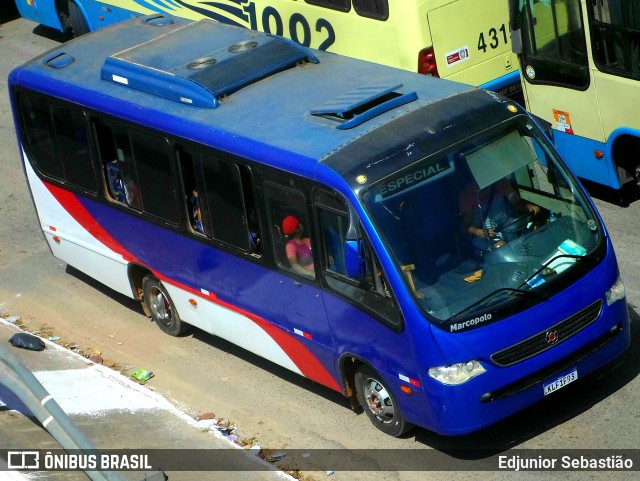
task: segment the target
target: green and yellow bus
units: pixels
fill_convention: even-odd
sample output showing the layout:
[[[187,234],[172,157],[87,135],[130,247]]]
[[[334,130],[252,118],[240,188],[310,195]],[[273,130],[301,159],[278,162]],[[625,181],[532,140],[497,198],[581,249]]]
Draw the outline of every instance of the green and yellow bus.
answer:
[[[77,36],[138,15],[159,12],[195,20],[209,18],[222,22],[287,37],[305,46],[482,87],[508,95],[517,100],[521,90],[516,56],[512,51],[510,42],[507,4],[494,0],[219,0],[213,1],[183,0],[15,0],[22,17]]]
[[[635,102],[640,86],[640,0],[509,0],[514,49],[521,57],[523,91],[527,109],[552,124],[553,140],[561,154],[579,177],[617,189],[629,183],[640,185],[640,113]]]

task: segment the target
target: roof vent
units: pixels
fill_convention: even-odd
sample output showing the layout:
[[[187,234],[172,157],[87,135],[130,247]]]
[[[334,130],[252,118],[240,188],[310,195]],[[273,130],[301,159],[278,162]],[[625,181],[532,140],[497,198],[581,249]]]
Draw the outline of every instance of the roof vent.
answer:
[[[158,27],[162,27],[170,25],[174,23],[173,19],[171,17],[160,14],[159,15],[155,15],[144,17],[141,21],[142,24]]]
[[[211,57],[202,57],[204,58],[197,59],[187,65],[187,68],[191,70],[196,70],[208,67],[216,63],[217,61],[215,58]]]
[[[402,84],[391,86],[363,86],[348,92],[324,103],[310,111],[311,115],[327,118],[339,122],[337,128],[341,130],[353,128],[376,116],[417,99],[416,91],[404,94],[395,91],[401,88]]]
[[[318,63],[317,59],[309,50],[287,39],[245,29],[228,26],[207,20],[192,23],[149,41],[105,58],[100,78],[182,103],[200,107],[216,108],[219,104],[218,99],[259,80],[295,66],[302,61]]]
[[[245,41],[233,45],[229,47],[228,51],[231,53],[239,53],[247,51],[257,47],[258,46],[258,42],[254,41]]]
[[[71,55],[64,52],[55,52],[51,57],[45,58],[44,63],[47,67],[57,69],[61,69],[67,67],[75,62],[75,58]]]

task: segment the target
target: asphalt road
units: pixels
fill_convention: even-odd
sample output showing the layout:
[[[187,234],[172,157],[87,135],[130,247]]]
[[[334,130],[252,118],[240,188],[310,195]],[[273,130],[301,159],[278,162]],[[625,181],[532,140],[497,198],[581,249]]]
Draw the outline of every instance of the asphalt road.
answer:
[[[212,411],[237,423],[243,436],[256,439],[262,446],[279,450],[325,448],[377,449],[382,448],[436,450],[449,456],[452,468],[464,468],[480,447],[503,453],[510,449],[634,449],[640,447],[640,382],[637,377],[640,370],[640,317],[636,312],[640,305],[640,254],[638,235],[640,224],[640,201],[633,201],[627,206],[611,193],[593,190],[596,202],[609,229],[620,263],[621,274],[626,286],[632,320],[633,345],[618,365],[586,380],[574,383],[533,407],[487,430],[466,437],[448,438],[418,428],[402,439],[393,439],[375,430],[364,415],[355,415],[343,397],[201,331],[178,339],[166,336],[145,318],[137,304],[99,285],[53,258],[45,245],[23,176],[8,102],[6,79],[10,69],[62,41],[59,35],[5,13],[0,20],[0,75],[3,80],[0,87],[0,310],[21,316],[28,330],[59,334],[63,341],[80,346],[87,352],[98,352],[118,370],[127,365],[151,369],[157,375],[148,385],[190,414]],[[511,479],[535,476],[539,479],[637,479],[636,473],[622,472],[523,473],[503,472],[390,472],[374,470],[376,453],[372,452],[372,471],[341,472],[337,468],[331,479],[421,480],[426,479]],[[327,472],[313,472],[313,479],[327,479]]]

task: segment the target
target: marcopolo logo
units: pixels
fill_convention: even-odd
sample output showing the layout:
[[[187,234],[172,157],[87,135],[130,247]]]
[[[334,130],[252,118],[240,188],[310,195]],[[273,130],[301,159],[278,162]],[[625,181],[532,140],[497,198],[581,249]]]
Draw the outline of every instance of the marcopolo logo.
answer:
[[[463,322],[458,323],[454,323],[450,325],[450,332],[453,332],[465,330],[468,328],[474,327],[478,325],[487,321],[491,320],[493,314],[489,313],[486,313],[481,316],[469,319]]]

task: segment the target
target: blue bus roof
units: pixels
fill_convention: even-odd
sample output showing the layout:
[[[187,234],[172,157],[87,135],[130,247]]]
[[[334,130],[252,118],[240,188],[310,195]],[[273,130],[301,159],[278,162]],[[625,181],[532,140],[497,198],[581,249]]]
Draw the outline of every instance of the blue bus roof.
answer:
[[[317,165],[344,147],[383,126],[440,101],[459,98],[459,93],[474,92],[475,104],[496,104],[496,95],[468,86],[320,51],[312,51],[279,37],[205,20],[197,22],[160,15],[135,18],[81,37],[54,49],[15,70],[10,77],[10,83],[17,83],[76,102],[90,108],[258,160],[268,158],[278,162],[278,167],[313,177]],[[426,114],[434,125],[444,125],[451,120],[450,108],[434,108]],[[460,115],[466,95],[455,101]]]

